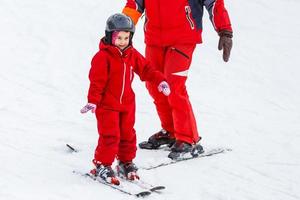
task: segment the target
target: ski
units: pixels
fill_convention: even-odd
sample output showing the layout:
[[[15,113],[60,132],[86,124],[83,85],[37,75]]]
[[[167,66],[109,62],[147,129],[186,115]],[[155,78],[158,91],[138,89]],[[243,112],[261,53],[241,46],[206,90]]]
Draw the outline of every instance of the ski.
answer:
[[[189,154],[187,154],[175,160],[169,159],[160,163],[156,164],[146,167],[139,167],[139,169],[148,170],[150,170],[165,166],[170,165],[183,161],[191,160],[192,159],[196,159],[198,158],[211,156],[217,154],[224,153],[228,151],[232,151],[232,149],[224,148],[211,148],[213,149],[206,150],[202,153],[195,157],[193,157]]]
[[[145,189],[146,190],[141,190],[137,192],[134,192],[129,189],[131,188],[126,187],[124,183],[125,182],[122,178],[123,181],[121,181],[120,185],[116,185],[110,184],[101,179],[102,178],[96,177],[94,176],[89,173],[84,173],[77,171],[73,171],[74,174],[76,174],[80,175],[84,177],[91,178],[91,179],[109,187],[122,193],[125,194],[132,196],[139,197],[144,197],[149,196],[152,192],[152,191]]]
[[[77,153],[78,151],[78,149],[74,148],[72,145],[68,144],[66,144],[66,145],[71,152],[73,152]]]
[[[160,193],[161,191],[162,190],[163,190],[167,187],[160,185],[152,185],[152,184],[140,179],[134,180],[129,180],[125,177],[121,175],[118,175],[119,179],[120,177],[121,179],[129,182],[136,185],[141,188],[149,191],[154,192]]]
[[[155,185],[155,186],[149,183],[142,180],[135,180],[137,181],[133,181],[133,183],[144,189],[146,189],[152,192],[158,192],[158,193],[165,189],[167,187],[160,185]]]

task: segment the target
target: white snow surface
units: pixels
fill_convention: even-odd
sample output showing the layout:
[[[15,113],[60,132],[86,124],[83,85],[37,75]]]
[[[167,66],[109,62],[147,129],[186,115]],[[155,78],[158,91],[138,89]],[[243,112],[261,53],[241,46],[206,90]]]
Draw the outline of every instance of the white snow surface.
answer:
[[[205,12],[204,21],[203,44],[197,46],[190,71],[187,87],[197,120],[199,132],[203,138],[201,144],[206,147],[224,147],[231,148],[232,152],[184,162],[147,171],[140,169],[139,174],[145,180],[154,184],[165,185],[167,189],[161,194],[153,194],[147,199],[172,200],[190,199],[221,200],[293,200],[300,199],[300,67],[299,55],[300,40],[299,1],[295,0],[233,1],[225,0],[230,15],[234,31],[234,45],[229,63],[222,62],[221,52],[217,50],[218,37]],[[73,170],[88,171],[92,166],[91,162],[98,137],[95,117],[91,114],[83,115],[78,111],[85,104],[88,87],[88,73],[92,56],[97,52],[99,40],[104,34],[105,22],[108,16],[121,10],[126,1],[110,0],[55,0],[49,1],[27,0],[0,0],[0,63],[0,200],[63,200],[136,199],[74,174]],[[137,136],[139,143],[161,128],[153,103],[144,85],[137,76],[134,82],[137,102],[136,124]],[[165,152],[151,152],[138,149],[136,163],[140,165],[165,154]],[[138,25],[134,40],[134,46],[144,54],[143,31],[143,18]],[[79,153],[71,153],[66,147],[66,142],[79,149]]]

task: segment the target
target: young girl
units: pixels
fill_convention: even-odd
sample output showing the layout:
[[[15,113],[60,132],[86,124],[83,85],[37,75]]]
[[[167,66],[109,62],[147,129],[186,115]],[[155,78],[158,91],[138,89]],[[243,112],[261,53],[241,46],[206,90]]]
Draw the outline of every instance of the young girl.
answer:
[[[170,92],[169,84],[165,81],[163,74],[153,69],[145,59],[132,45],[132,39],[135,29],[133,22],[130,18],[122,14],[114,14],[108,18],[106,25],[105,36],[100,42],[100,49],[92,59],[90,73],[89,72],[90,85],[88,93],[88,103],[81,109],[81,113],[85,113],[89,111],[96,114],[99,137],[98,144],[95,151],[93,162],[96,167],[91,171],[91,175],[98,176],[107,182],[112,184],[119,185],[119,181],[111,167],[115,157],[119,161],[116,168],[118,174],[132,180],[139,179],[137,172],[137,168],[132,161],[136,155],[136,135],[134,127],[135,119],[135,95],[132,89],[131,84],[134,76],[133,72],[137,73],[142,81],[150,81],[158,86],[157,90],[168,96]]]

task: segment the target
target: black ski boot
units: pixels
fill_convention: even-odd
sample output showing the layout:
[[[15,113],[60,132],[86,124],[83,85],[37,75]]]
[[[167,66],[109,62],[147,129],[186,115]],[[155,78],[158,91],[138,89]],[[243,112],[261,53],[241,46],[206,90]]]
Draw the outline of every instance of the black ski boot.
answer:
[[[200,154],[204,152],[203,147],[199,144],[197,144],[193,145],[179,140],[178,139],[172,147],[171,146],[171,151],[168,156],[170,158],[173,160],[180,160],[180,158],[185,157],[196,157]]]
[[[170,148],[175,142],[175,138],[171,137],[170,132],[167,131],[163,129],[162,130],[156,133],[149,138],[148,141],[146,141],[139,143],[139,147],[142,149],[157,149],[161,146],[164,145],[168,145]]]
[[[112,170],[111,166],[105,166],[101,164],[95,164],[96,166],[96,168],[92,169],[89,173],[96,177],[100,177],[102,179],[106,182],[115,185],[119,185],[120,183],[120,182],[115,175],[114,171]]]
[[[117,167],[116,165],[116,169],[118,176],[122,176],[129,180],[138,180],[139,178],[138,174],[137,173],[138,168],[136,166],[133,162],[128,162],[124,163],[120,161],[119,160]]]

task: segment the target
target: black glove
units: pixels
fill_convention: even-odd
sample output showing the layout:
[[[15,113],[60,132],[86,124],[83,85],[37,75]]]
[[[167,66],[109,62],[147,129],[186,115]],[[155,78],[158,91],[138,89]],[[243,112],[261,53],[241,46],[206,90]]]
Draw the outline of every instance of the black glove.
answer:
[[[225,30],[223,30],[218,33],[220,37],[218,45],[218,49],[221,50],[223,49],[223,59],[226,63],[229,60],[230,54],[232,47],[232,39],[233,35],[232,32]]]

